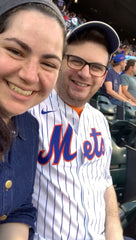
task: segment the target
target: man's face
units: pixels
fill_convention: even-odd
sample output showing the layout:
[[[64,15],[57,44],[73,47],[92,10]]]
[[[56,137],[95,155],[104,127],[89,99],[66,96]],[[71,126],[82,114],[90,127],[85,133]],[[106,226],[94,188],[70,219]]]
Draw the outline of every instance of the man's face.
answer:
[[[60,72],[58,80],[57,79],[56,89],[59,95],[63,100],[65,102],[70,105],[77,107],[82,107],[98,90],[102,85],[105,79],[106,75],[106,73],[102,76],[101,77],[97,77],[91,74],[89,69],[89,65],[86,65],[80,70],[71,69],[71,68],[67,66],[67,58],[64,58]],[[97,43],[86,41],[87,42],[83,42],[76,44],[71,44],[68,46],[66,54],[69,55],[73,55],[85,60],[89,63],[98,63],[107,66],[109,56],[107,51],[105,47],[104,46]]]
[[[120,62],[121,66],[121,71],[124,71],[127,63],[125,58],[124,60]]]

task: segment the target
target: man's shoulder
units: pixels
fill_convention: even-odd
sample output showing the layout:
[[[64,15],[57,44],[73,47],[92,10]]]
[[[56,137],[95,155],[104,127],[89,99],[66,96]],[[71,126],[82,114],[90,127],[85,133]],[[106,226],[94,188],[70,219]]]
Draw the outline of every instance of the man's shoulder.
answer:
[[[119,75],[118,71],[117,73],[116,70],[114,68],[112,68],[109,70],[109,74],[120,76]]]
[[[126,74],[122,74],[121,77],[122,82],[123,81],[127,80],[128,82],[132,77],[130,75]]]
[[[93,107],[93,105],[92,107],[90,103],[86,103],[85,106],[87,116],[88,115],[92,114],[93,116],[97,118],[101,118],[107,121],[106,117],[104,115],[100,110]]]
[[[115,78],[116,77],[120,78],[120,75],[112,68],[111,67],[108,71],[105,81],[110,81],[111,78]]]

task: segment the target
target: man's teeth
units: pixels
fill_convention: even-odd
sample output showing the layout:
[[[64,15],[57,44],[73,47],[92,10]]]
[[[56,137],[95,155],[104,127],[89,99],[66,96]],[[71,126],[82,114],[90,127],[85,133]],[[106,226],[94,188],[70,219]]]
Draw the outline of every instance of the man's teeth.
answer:
[[[32,93],[32,91],[27,91],[23,90],[20,88],[11,83],[8,84],[10,88],[11,89],[20,94],[26,96],[30,96]]]

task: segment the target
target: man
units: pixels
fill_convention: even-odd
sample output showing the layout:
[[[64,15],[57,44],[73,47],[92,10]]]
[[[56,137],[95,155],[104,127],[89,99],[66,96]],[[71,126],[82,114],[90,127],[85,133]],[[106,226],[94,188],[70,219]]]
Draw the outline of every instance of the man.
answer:
[[[103,94],[107,96],[111,102],[111,103],[116,105],[121,106],[123,105],[123,102],[130,102],[131,104],[133,103],[129,101],[129,99],[122,94],[121,84],[121,80],[120,75],[125,69],[126,63],[125,55],[121,54],[117,54],[113,59],[113,66],[109,69],[104,83],[101,89],[103,93]]]
[[[86,102],[95,94],[102,85],[106,77],[108,64],[111,54],[119,47],[119,38],[116,32],[108,25],[102,22],[93,21],[95,22],[88,22],[75,28],[68,36],[68,45],[55,89],[45,101],[31,110],[31,112],[38,120],[40,124],[40,139],[37,169],[33,199],[34,205],[37,207],[38,213],[36,226],[37,232],[35,236],[35,240],[102,240],[123,240],[122,229],[120,223],[116,195],[113,187],[109,169],[112,150],[109,129],[107,121],[103,115]]]
[[[56,1],[58,2],[54,1],[62,12],[64,12],[66,8],[66,5],[64,0],[60,0]]]
[[[127,64],[125,68],[125,74],[123,74],[121,75],[121,79],[122,91],[123,93],[126,97],[127,98],[131,100],[135,103],[136,103],[136,60],[132,59],[131,59],[127,61]]]

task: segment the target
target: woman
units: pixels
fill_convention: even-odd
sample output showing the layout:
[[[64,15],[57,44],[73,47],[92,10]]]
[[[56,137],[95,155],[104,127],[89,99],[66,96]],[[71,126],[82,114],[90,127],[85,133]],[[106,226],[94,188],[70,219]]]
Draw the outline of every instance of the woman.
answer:
[[[28,113],[24,113],[31,107],[39,103],[46,98],[54,86],[59,72],[65,44],[65,23],[63,17],[57,7],[51,1],[45,0],[0,0],[0,181],[1,185],[0,192],[0,240],[25,240],[30,239],[34,230],[34,224],[36,212],[31,202],[35,172],[38,147],[38,122]]]

